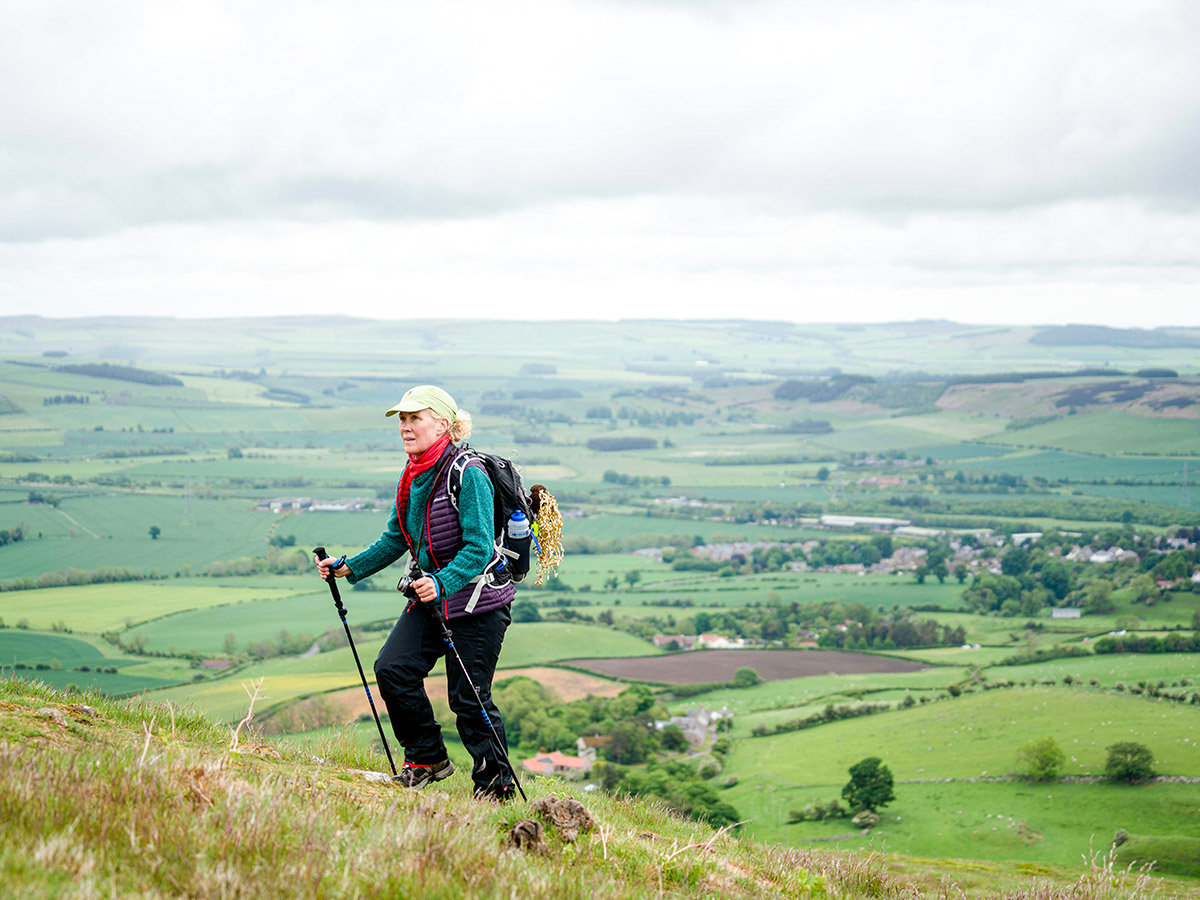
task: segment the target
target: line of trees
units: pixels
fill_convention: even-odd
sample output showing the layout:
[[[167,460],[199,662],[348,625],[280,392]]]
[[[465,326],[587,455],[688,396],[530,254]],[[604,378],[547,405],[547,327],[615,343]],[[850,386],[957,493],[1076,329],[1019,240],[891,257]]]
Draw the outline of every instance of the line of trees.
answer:
[[[657,440],[647,437],[598,437],[587,440],[587,448],[602,452],[612,452],[653,449],[657,447]]]
[[[43,573],[36,578],[24,577],[0,585],[0,592],[28,590],[55,587],[162,579],[168,577],[152,570],[147,572],[120,567],[111,567],[88,571],[72,568]]]
[[[1160,653],[1200,653],[1200,633],[1189,634],[1177,632],[1162,637],[1150,635],[1144,636],[1131,635],[1102,637],[1093,643],[1095,654],[1133,653],[1149,654]]]
[[[43,398],[43,406],[47,406],[67,404],[86,404],[90,403],[90,398],[86,395],[80,395],[66,394],[64,395],[57,395]]]
[[[610,469],[605,471],[602,477],[604,482],[636,487],[645,485],[670,486],[671,480],[667,475],[657,476],[636,476]]]
[[[86,363],[82,364],[69,364],[55,367],[55,371],[86,376],[119,380],[158,386],[183,386],[183,382],[177,378],[153,371],[107,363]]]

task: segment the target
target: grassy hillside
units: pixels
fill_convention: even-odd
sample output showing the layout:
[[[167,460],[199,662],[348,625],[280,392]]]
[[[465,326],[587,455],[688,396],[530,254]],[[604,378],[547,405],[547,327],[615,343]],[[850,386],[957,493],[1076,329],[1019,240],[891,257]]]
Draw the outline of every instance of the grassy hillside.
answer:
[[[379,768],[382,760],[364,757],[335,738],[304,750],[233,732],[187,711],[139,702],[118,703],[94,695],[66,696],[22,681],[0,680],[0,753],[6,776],[0,780],[0,873],[6,895],[31,898],[103,896],[288,898],[420,896],[478,898],[824,897],[861,898],[1009,897],[1018,900],[1146,900],[1184,897],[1187,883],[1125,874],[1102,862],[1083,871],[1037,866],[1035,876],[1017,866],[965,867],[950,861],[771,848],[673,816],[656,803],[579,793],[558,782],[529,778],[525,787],[532,799],[553,793],[580,798],[596,824],[572,843],[547,824],[543,852],[519,850],[509,845],[509,830],[532,813],[519,801],[503,807],[472,800],[462,773],[421,793],[365,781],[350,768]]]

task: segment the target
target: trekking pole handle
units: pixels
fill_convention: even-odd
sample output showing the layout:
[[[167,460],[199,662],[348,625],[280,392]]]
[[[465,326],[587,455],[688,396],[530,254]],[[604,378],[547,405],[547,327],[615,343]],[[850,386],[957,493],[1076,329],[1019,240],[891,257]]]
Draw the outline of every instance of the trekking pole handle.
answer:
[[[344,618],[347,611],[342,604],[339,590],[336,583],[336,577],[333,573],[333,569],[339,568],[345,559],[344,554],[331,568],[330,573],[330,577],[326,580],[338,612]],[[328,554],[326,550],[323,546],[317,546],[313,551],[318,563],[322,560],[328,558]]]

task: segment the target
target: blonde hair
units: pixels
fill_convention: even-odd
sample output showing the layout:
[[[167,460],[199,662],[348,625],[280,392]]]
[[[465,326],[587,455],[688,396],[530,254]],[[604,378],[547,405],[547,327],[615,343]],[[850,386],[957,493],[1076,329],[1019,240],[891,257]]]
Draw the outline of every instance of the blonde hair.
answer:
[[[470,437],[472,430],[472,419],[470,413],[459,408],[456,419],[451,425],[448,432],[451,440],[456,443],[466,440]]]

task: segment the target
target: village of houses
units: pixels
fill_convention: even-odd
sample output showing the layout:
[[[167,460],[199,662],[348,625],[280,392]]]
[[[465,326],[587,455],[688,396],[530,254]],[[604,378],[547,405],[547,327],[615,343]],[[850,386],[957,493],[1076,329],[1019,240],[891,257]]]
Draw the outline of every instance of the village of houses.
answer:
[[[910,520],[898,518],[828,514],[787,523],[773,521],[769,524],[789,524],[810,529],[875,533],[917,540],[947,539],[952,555],[945,560],[947,574],[953,576],[961,566],[967,576],[986,572],[999,575],[1005,550],[1035,545],[1043,536],[1043,532],[996,534],[991,528],[954,530],[914,526]],[[929,551],[917,545],[899,545],[890,556],[872,564],[852,563],[811,567],[805,559],[792,560],[786,566],[793,572],[893,575],[918,571]],[[388,507],[391,501],[368,498],[322,500],[305,497],[278,497],[261,501],[254,509],[265,512],[372,511]],[[800,548],[806,557],[823,542],[811,539],[797,545],[774,541],[715,543],[688,548],[687,552],[696,559],[729,562],[748,560],[755,551],[781,547]],[[1114,545],[1099,547],[1075,544],[1065,554],[1053,547],[1048,554],[1072,562],[1099,564],[1139,559],[1139,552]],[[680,649],[737,648],[744,644],[712,633],[693,637],[655,636],[656,647],[676,640]],[[1148,552],[1167,552],[1178,549],[1192,550],[1198,545],[1186,537],[1167,537],[1161,547]],[[651,547],[631,551],[634,555],[661,562],[665,551],[677,549],[672,547]],[[679,506],[712,505],[681,497],[659,499],[655,502]],[[1052,612],[1053,618],[1078,618],[1078,609],[1056,608]],[[563,514],[565,519],[586,517],[582,510],[568,508]],[[1191,582],[1200,584],[1200,568],[1190,574]],[[1158,587],[1166,591],[1173,583],[1163,581]],[[1080,537],[1080,533],[1060,532],[1064,537]],[[660,645],[657,637],[665,637]]]
[[[577,755],[570,755],[556,751],[541,753],[522,761],[522,765],[527,771],[540,776],[556,776],[573,780],[587,777],[596,763],[598,751],[608,744],[609,737],[601,735],[580,736],[576,741]],[[702,705],[688,710],[685,714],[654,722],[655,729],[661,731],[671,725],[677,726],[682,732],[688,743],[687,755],[695,755],[716,738],[718,722],[731,716],[727,708],[712,712]]]

